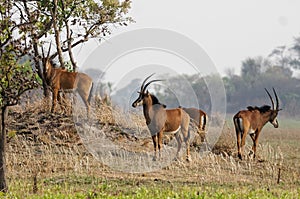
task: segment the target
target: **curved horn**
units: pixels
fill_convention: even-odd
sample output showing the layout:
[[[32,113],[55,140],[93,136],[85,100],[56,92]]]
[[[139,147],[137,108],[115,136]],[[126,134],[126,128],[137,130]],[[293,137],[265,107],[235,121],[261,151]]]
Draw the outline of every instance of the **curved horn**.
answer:
[[[265,90],[270,98],[270,99],[272,103],[272,108],[274,111],[274,102],[270,94],[266,88],[265,89]]]
[[[279,108],[279,102],[277,94],[274,88],[273,87],[273,91],[275,96],[276,102],[276,106],[275,110],[278,110]]]
[[[49,57],[51,48],[51,44],[53,43],[50,43],[48,52],[47,57],[48,59]]]
[[[146,89],[151,83],[159,81],[164,81],[162,80],[153,80],[149,82],[144,86],[144,90],[143,91],[147,90]]]
[[[143,92],[145,90],[144,87],[146,81],[156,73],[151,74],[150,76],[146,77],[141,86],[141,92]]]
[[[44,51],[43,47],[41,47],[42,51],[42,58],[44,59],[45,58]]]

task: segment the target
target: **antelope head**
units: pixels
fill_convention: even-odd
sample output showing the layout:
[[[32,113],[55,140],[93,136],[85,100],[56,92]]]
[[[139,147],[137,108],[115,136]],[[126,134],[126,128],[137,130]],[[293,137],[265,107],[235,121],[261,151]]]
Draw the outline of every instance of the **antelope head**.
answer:
[[[46,74],[48,70],[49,71],[52,66],[51,60],[50,57],[51,43],[50,44],[46,58],[45,56],[43,47],[42,49],[42,62],[44,67],[44,71]]]
[[[278,128],[279,126],[277,119],[278,112],[283,109],[279,109],[279,102],[277,94],[274,88],[273,87],[273,92],[275,96],[276,102],[276,106],[274,105],[274,101],[272,97],[266,88],[265,89],[265,90],[267,93],[271,101],[272,105],[272,109],[269,111],[271,111],[269,121],[274,127],[274,128]]]
[[[137,99],[132,103],[132,105],[134,108],[142,105],[151,103],[151,105],[154,104],[160,104],[157,98],[153,95],[148,92],[147,88],[151,83],[159,81],[163,81],[161,80],[152,80],[147,83],[146,82],[148,79],[154,75],[154,73],[153,73],[144,80],[141,86],[140,91],[138,91],[139,95]],[[164,107],[166,106],[164,105],[163,105]]]

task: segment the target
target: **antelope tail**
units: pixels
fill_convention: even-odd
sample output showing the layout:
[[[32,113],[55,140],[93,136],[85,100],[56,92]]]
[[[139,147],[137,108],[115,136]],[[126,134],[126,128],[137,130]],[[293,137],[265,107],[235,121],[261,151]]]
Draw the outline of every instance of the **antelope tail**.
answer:
[[[241,133],[241,137],[243,134],[243,132],[242,119],[237,117],[234,119],[234,121],[236,125],[237,131]]]
[[[88,99],[89,104],[90,103],[92,95],[93,89],[93,81],[92,83],[89,94]]]
[[[206,114],[203,118],[202,130],[205,130],[205,128],[207,121],[207,116]]]

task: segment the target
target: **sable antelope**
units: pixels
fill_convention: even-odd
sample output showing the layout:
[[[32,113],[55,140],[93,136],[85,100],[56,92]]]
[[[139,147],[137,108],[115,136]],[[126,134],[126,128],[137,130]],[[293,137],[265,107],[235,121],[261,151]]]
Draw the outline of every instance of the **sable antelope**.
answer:
[[[76,91],[78,92],[86,106],[87,112],[87,116],[89,116],[90,103],[93,84],[92,79],[87,75],[83,73],[77,72],[69,72],[64,69],[58,68],[54,68],[53,64],[49,56],[51,45],[50,45],[47,57],[44,56],[44,51],[43,53],[42,51],[43,56],[42,63],[43,61],[44,69],[44,76],[48,85],[51,87],[53,95],[51,112],[53,113],[56,106],[57,100],[58,98],[59,100],[59,91],[63,90],[68,91],[66,90]],[[43,47],[42,50],[43,51]]]
[[[150,84],[157,81],[162,81],[160,80],[154,80],[150,81],[146,84],[145,84],[148,79],[155,74],[152,74],[144,80],[140,89],[138,98],[131,104],[134,108],[138,106],[143,106],[143,111],[145,119],[153,140],[155,154],[153,160],[157,160],[157,145],[159,152],[159,157],[161,156],[160,152],[162,143],[163,133],[177,133],[175,135],[178,145],[176,157],[178,158],[181,147],[182,141],[181,134],[180,136],[179,130],[182,133],[187,149],[186,153],[188,162],[190,159],[189,142],[190,134],[189,129],[189,124],[190,118],[188,114],[180,108],[172,109],[166,109],[165,110],[166,106],[160,103],[158,99],[154,95],[149,93],[146,89]]]
[[[254,155],[253,157],[255,158],[256,152],[256,147],[258,143],[258,138],[261,131],[265,124],[269,122],[275,127],[273,128],[278,128],[278,123],[277,118],[278,112],[282,109],[279,109],[279,103],[277,93],[273,87],[273,92],[275,96],[276,100],[276,107],[274,107],[274,102],[272,97],[266,88],[265,90],[271,100],[272,106],[272,110],[270,106],[266,105],[260,107],[256,107],[248,106],[247,109],[249,110],[242,110],[237,113],[233,118],[237,138],[238,156],[241,160],[243,155],[246,137],[248,133],[253,141],[253,146],[252,148]]]

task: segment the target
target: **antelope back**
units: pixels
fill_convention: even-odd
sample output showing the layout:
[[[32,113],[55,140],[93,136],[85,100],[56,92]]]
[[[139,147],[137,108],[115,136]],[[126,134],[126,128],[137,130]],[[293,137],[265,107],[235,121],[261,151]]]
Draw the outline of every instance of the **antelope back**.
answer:
[[[183,116],[187,117],[186,116],[185,113],[182,109],[178,108],[174,109],[168,109],[166,110],[167,116],[165,126],[165,131],[168,132],[177,130],[184,122],[183,120]]]
[[[207,120],[207,116],[205,112],[199,109],[193,108],[183,108],[183,109],[190,117],[191,118],[192,118],[198,127],[199,128],[203,130],[205,129],[206,124]]]
[[[74,72],[69,72],[62,69],[55,69],[53,74],[54,78],[51,80],[55,81],[52,83],[55,85],[59,84],[59,89],[73,89],[77,87],[77,82],[78,82],[77,78],[78,74]]]
[[[78,91],[87,91],[87,94],[90,89],[91,83],[92,85],[92,80],[89,76],[84,73],[76,72],[69,72],[63,69],[55,69],[55,73],[54,76],[58,77],[53,79],[54,80],[59,81],[61,90],[62,89],[78,89]]]
[[[184,111],[188,113],[191,118],[197,122],[197,124],[199,123],[200,119],[200,118],[203,114],[202,111],[195,108],[183,108]]]
[[[93,82],[91,77],[84,73],[79,72],[77,73],[76,74],[76,78],[74,84],[74,85],[77,89],[79,93],[85,96],[91,95],[90,94],[90,93]]]

